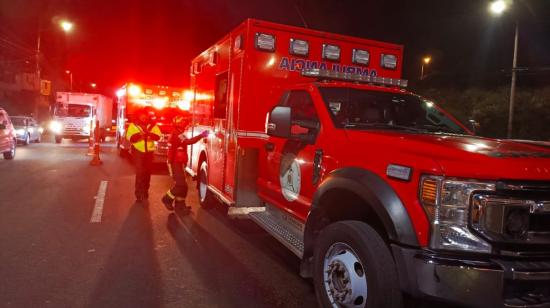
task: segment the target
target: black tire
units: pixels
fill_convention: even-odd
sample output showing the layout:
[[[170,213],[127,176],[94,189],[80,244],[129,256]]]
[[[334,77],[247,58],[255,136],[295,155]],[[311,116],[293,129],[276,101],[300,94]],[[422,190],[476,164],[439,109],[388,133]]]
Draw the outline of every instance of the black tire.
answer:
[[[402,294],[399,286],[396,268],[393,258],[388,248],[383,240],[374,229],[365,223],[358,221],[341,221],[329,225],[322,230],[316,243],[314,253],[314,273],[313,278],[317,299],[321,307],[337,307],[351,305],[355,305],[363,307],[389,307],[393,308],[402,307]],[[346,296],[344,290],[351,290],[352,285],[356,287]],[[339,302],[333,305],[333,301]],[[342,274],[347,272],[347,276]],[[333,291],[332,295],[329,290]]]
[[[215,203],[214,197],[211,192],[208,188],[208,167],[206,162],[202,162],[199,169],[197,180],[197,186],[199,201],[201,208],[205,209],[209,209],[213,207]]]
[[[4,159],[9,160],[11,160],[15,158],[16,152],[16,145],[17,141],[14,139],[13,141],[11,150],[7,152],[4,152],[3,155]]]
[[[27,133],[23,142],[24,145],[26,146],[30,144],[30,135],[31,134]]]
[[[63,137],[58,136],[53,137],[55,138],[55,143],[59,144],[60,142],[61,144],[62,138]]]

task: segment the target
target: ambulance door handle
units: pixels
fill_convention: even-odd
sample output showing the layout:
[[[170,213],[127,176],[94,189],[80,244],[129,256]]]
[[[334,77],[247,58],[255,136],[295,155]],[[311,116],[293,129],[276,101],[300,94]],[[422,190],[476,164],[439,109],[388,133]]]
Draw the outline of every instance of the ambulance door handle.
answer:
[[[274,150],[275,148],[275,144],[270,142],[267,142],[265,145],[265,147],[266,151],[270,152]]]

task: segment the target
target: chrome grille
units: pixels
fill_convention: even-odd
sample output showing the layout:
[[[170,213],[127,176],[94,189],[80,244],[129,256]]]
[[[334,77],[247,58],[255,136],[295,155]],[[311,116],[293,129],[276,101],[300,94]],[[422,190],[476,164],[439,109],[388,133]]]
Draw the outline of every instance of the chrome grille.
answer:
[[[531,182],[527,183],[513,182],[500,182],[497,186],[497,190],[495,194],[483,192],[473,195],[470,222],[472,227],[493,243],[499,243],[508,245],[506,249],[510,249],[509,244],[521,244],[523,249],[530,245],[550,245],[550,186],[546,183]]]

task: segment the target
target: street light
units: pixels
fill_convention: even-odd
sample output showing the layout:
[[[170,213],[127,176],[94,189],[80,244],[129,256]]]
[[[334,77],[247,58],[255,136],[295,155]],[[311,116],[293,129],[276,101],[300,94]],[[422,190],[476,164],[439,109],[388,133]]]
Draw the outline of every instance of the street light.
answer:
[[[90,86],[95,89],[97,86],[97,84],[95,83],[90,83]]]
[[[73,75],[71,71],[70,70],[66,70],[65,73],[69,75],[70,79],[70,90],[72,93],[73,87]]]
[[[41,80],[40,59],[41,37],[42,32],[46,30],[41,29],[41,24],[39,19],[38,23],[37,38],[37,45],[35,57],[36,59],[36,73],[38,84],[37,99],[36,97],[35,112],[36,116],[38,116],[38,107],[40,100]],[[64,32],[67,33],[71,31],[74,25],[74,24],[68,21],[62,21],[59,25]]]
[[[507,129],[507,138],[511,138],[512,134],[514,109],[516,86],[517,58],[518,51],[519,29],[519,24],[517,20],[515,22],[514,52],[513,55],[512,72],[512,76],[510,94],[509,109],[509,113]],[[489,7],[489,11],[494,15],[499,16],[503,14],[511,6],[512,2],[511,0],[498,0],[490,3]]]
[[[59,23],[59,24],[62,29],[66,32],[68,33],[69,31],[70,33],[74,26],[74,23],[64,20]]]
[[[421,73],[420,80],[423,80],[424,78],[424,67],[426,64],[426,66],[430,64],[431,60],[431,56],[427,56],[422,59]]]

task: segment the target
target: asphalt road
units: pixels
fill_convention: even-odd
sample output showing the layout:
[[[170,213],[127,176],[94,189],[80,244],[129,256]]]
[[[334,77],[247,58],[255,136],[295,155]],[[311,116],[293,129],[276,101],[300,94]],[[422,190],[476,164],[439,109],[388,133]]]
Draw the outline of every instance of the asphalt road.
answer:
[[[159,200],[171,184],[171,180],[161,165],[152,178],[149,202],[146,206],[134,204],[133,190],[134,180],[133,167],[130,162],[118,157],[113,144],[106,144],[101,153],[102,166],[95,167],[89,166],[86,143],[64,140],[62,144],[44,143],[18,147],[16,157],[13,161],[0,160],[0,307],[317,307],[312,284],[298,275],[299,260],[278,242],[249,222],[227,219],[222,208],[206,211],[199,208],[195,189],[190,189],[188,204],[194,208],[190,216],[167,211]],[[96,199],[102,181],[107,181],[102,213],[98,216]],[[100,222],[91,222],[95,210],[96,219],[100,216]]]

